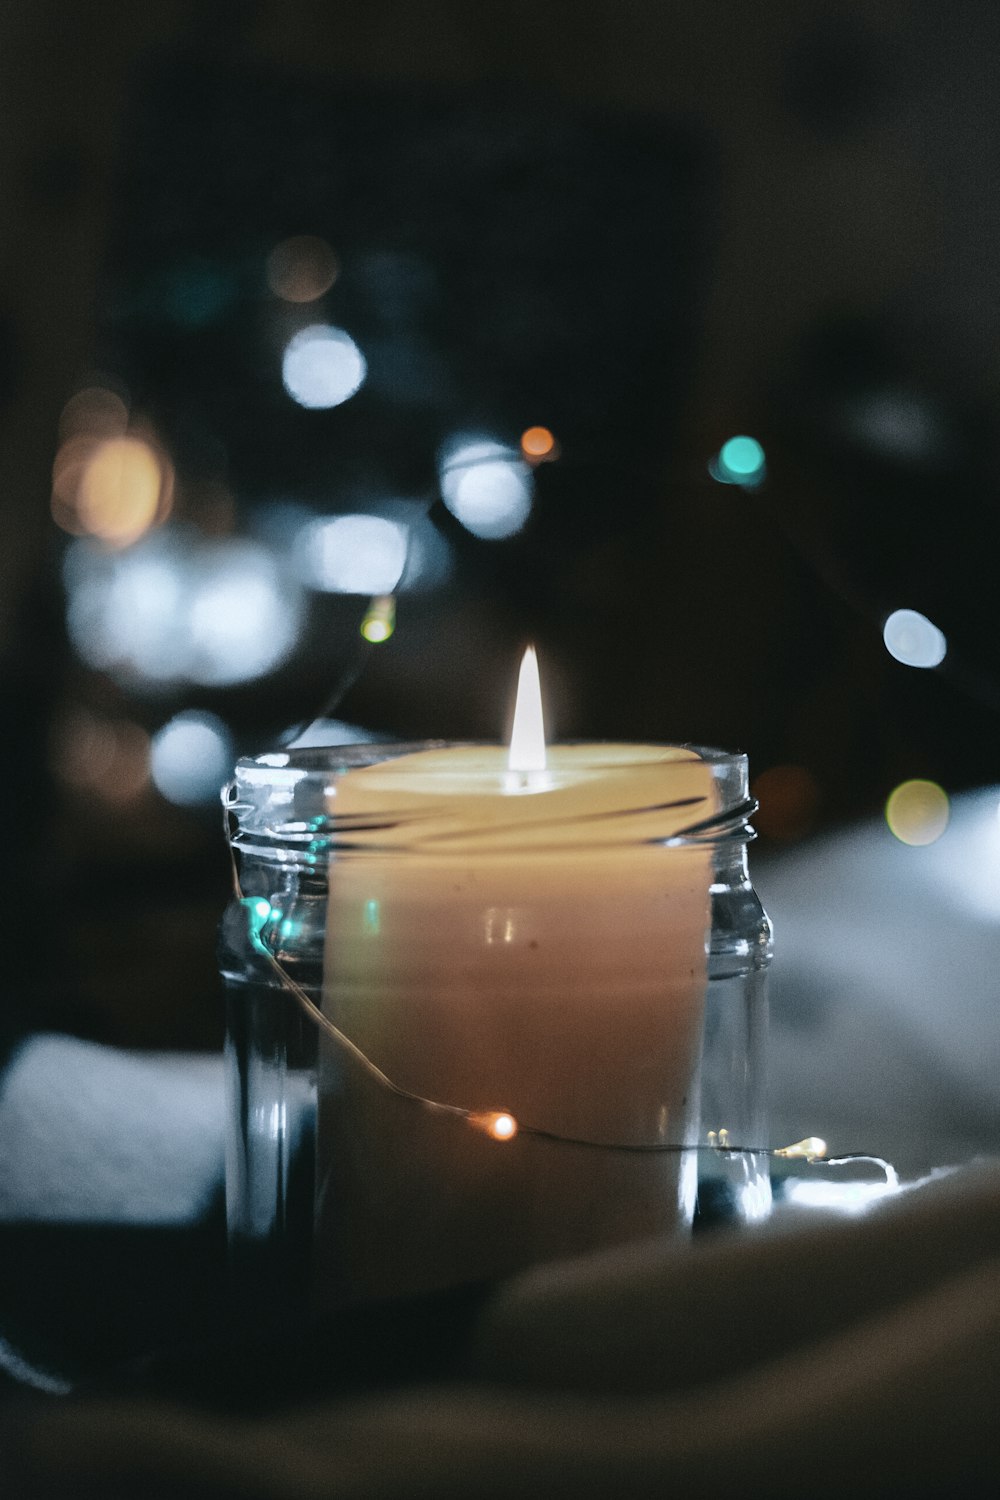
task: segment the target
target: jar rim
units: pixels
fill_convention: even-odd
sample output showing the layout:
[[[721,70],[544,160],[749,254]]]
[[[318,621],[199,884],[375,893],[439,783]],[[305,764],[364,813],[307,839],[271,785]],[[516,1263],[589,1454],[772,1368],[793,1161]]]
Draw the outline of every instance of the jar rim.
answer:
[[[338,776],[430,750],[498,748],[495,742],[430,740],[415,742],[364,742],[268,752],[239,759],[233,780],[222,790],[230,844],[272,854],[283,847],[291,851],[309,849],[317,859],[334,850],[405,851],[420,844],[426,833],[426,814],[400,815],[391,804],[379,809],[377,825],[370,812],[364,817],[332,812],[329,797]],[[755,835],[747,822],[758,806],[749,795],[747,755],[708,746],[633,742],[637,750],[686,751],[709,768],[717,802],[706,817],[703,797],[700,806],[692,805],[690,822],[668,803],[610,809],[601,828],[593,819],[594,842],[610,848],[643,841],[675,845],[744,842]],[[566,829],[585,820],[555,817],[551,844],[541,843],[539,849],[564,847]],[[495,852],[529,852],[513,830],[494,837]],[[648,816],[668,812],[662,834],[649,836]],[[560,747],[599,747],[607,741],[574,740],[560,742]],[[628,762],[608,767],[612,775],[633,769]],[[450,812],[443,798],[437,804],[438,818]],[[448,853],[448,836],[435,845],[441,853]],[[662,762],[646,760],[635,763],[657,769]],[[647,817],[641,832],[636,813]]]
[[[290,748],[240,757],[236,763],[236,771],[255,771],[316,774],[336,773],[429,750],[496,748],[496,741],[429,739],[416,741],[376,740]],[[611,743],[654,749],[689,751],[711,765],[746,765],[747,759],[745,752],[725,750],[692,742],[643,741],[631,740],[620,742],[583,738],[556,741],[550,748],[598,746]]]

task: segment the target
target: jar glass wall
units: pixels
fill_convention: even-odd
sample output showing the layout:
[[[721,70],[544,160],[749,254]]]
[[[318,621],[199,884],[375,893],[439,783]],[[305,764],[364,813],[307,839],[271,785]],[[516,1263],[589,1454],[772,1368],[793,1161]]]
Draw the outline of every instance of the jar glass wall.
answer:
[[[305,750],[241,760],[226,797],[237,890],[222,923],[220,959],[227,992],[227,1211],[235,1291],[277,1311],[427,1291],[637,1236],[685,1230],[697,1204],[703,1221],[744,1221],[766,1215],[770,1202],[764,1106],[767,966],[771,931],[747,877],[748,800],[746,758],[699,750],[713,789],[711,811],[673,812],[664,837],[649,837],[648,808],[614,807],[593,824],[571,812],[547,820],[544,839],[533,827],[449,844],[448,819],[415,824],[395,791],[380,805],[344,813],[346,779],[367,767],[420,765],[435,747],[378,745]]]

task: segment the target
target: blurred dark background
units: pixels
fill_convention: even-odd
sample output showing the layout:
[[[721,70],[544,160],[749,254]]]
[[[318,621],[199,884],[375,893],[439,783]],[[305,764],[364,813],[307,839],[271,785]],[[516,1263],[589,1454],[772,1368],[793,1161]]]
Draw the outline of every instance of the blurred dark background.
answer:
[[[339,734],[500,738],[523,642],[538,644],[554,735],[709,742],[750,753],[764,853],[878,814],[900,783],[929,780],[945,797],[995,781],[1000,639],[995,623],[1000,279],[993,172],[1000,132],[1000,12],[984,3],[662,4],[479,3],[52,4],[7,5],[0,20],[4,225],[0,290],[0,471],[5,521],[0,560],[0,650],[8,725],[1,754],[7,812],[8,1033],[48,1027],[123,1046],[214,1048],[222,1032],[212,944],[229,879],[216,791],[235,755],[266,748],[325,708]],[[899,608],[920,614],[899,626],[893,656],[882,628]]]

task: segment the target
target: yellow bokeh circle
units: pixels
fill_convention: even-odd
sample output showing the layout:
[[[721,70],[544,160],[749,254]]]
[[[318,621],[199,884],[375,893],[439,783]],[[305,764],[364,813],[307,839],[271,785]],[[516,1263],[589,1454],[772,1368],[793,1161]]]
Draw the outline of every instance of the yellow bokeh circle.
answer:
[[[924,846],[935,842],[946,830],[950,814],[950,803],[946,793],[936,782],[914,778],[897,786],[888,797],[885,807],[885,818],[890,831],[899,841],[912,846]]]

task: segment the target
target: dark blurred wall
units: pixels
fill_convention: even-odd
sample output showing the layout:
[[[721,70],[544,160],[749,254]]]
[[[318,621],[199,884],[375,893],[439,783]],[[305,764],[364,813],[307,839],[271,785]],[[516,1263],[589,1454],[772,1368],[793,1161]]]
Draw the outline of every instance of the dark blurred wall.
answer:
[[[991,780],[1000,657],[991,596],[998,532],[993,456],[1000,406],[999,283],[992,176],[1000,117],[992,82],[1000,44],[1000,15],[990,4],[824,3],[601,4],[449,3],[51,4],[6,5],[0,18],[0,185],[6,210],[0,252],[0,491],[6,524],[0,555],[0,668],[10,710],[1,763],[12,809],[12,901],[24,940],[16,974],[22,1007],[115,1037],[172,1043],[217,1035],[211,954],[212,914],[225,893],[226,868],[216,824],[157,804],[68,800],[49,779],[50,735],[76,671],[63,638],[58,568],[61,543],[48,509],[59,410],[90,369],[102,311],[99,287],[120,212],[119,183],[138,78],[152,57],[180,51],[218,69],[246,68],[332,87],[517,88],[612,118],[671,120],[700,146],[706,167],[696,333],[663,467],[644,481],[664,497],[629,528],[609,526],[561,565],[539,622],[564,733],[696,739],[747,748],[759,773],[794,767],[806,777],[774,781],[773,836],[789,838],[877,810],[895,781],[923,774],[953,788]],[[413,637],[426,668],[416,675],[403,632],[357,687],[356,714],[408,732],[489,733],[490,685],[520,625],[502,579],[488,608],[459,599],[451,616],[428,614]],[[955,645],[947,673],[914,673],[889,659],[880,640],[880,617],[900,603],[927,610]],[[706,465],[728,436],[753,432],[768,452],[768,485],[756,491],[715,484]],[[57,958],[40,965],[41,928],[66,922]],[[459,647],[465,629],[480,632],[474,652]],[[64,917],[82,887],[85,916]]]

